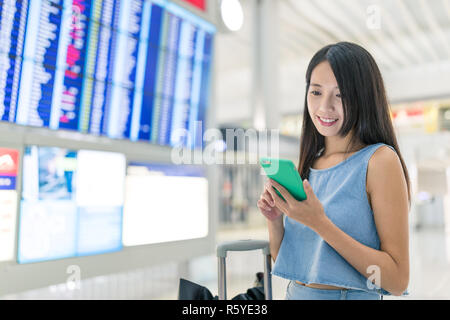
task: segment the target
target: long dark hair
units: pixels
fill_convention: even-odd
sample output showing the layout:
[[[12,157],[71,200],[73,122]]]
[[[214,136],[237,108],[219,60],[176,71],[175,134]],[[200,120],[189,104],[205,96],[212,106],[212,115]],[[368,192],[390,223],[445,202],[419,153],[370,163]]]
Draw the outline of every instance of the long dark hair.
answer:
[[[391,119],[383,80],[377,64],[368,51],[356,44],[348,42],[339,42],[324,47],[315,54],[309,63],[306,74],[306,88],[304,104],[303,122],[300,145],[300,156],[298,170],[302,179],[308,178],[311,167],[318,154],[325,146],[325,139],[318,131],[313,123],[308,111],[307,98],[313,69],[321,62],[328,61],[336,78],[342,99],[344,121],[339,133],[344,138],[353,128],[353,136],[347,148],[347,152],[359,141],[366,145],[378,143],[384,143],[391,146],[395,149],[400,160],[406,180],[408,192],[408,199],[410,203],[410,182],[407,168],[399,149]]]

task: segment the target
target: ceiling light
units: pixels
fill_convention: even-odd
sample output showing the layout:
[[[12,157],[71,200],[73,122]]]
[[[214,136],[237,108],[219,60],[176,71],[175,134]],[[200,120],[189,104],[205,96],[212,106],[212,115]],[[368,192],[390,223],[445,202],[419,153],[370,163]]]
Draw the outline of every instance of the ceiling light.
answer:
[[[224,23],[227,28],[232,31],[238,31],[242,27],[244,18],[243,11],[241,4],[238,0],[221,0],[221,16]]]

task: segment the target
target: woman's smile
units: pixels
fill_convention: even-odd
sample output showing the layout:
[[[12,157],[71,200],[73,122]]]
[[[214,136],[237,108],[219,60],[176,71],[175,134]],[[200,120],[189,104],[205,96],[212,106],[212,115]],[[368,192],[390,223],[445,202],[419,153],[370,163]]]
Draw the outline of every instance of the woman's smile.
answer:
[[[319,121],[319,123],[323,126],[329,127],[334,125],[335,124],[336,124],[339,119],[335,118],[331,118],[316,116]]]

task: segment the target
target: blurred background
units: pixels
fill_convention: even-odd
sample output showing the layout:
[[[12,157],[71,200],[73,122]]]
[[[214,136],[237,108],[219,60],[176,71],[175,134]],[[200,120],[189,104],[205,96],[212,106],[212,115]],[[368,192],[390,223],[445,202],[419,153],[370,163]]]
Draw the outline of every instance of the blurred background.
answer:
[[[256,207],[265,179],[256,163],[245,161],[251,152],[243,145],[225,138],[226,130],[279,130],[279,155],[297,164],[305,91],[305,70],[314,53],[327,44],[348,41],[362,45],[373,55],[383,75],[399,144],[411,177],[410,246],[411,277],[408,297],[385,297],[389,299],[450,299],[450,0],[173,0],[59,1],[55,0],[0,1],[0,37],[5,45],[1,52],[0,191],[0,299],[177,299],[179,277],[199,283],[217,294],[217,272],[216,243],[235,239],[268,239],[266,222]],[[181,144],[184,150],[201,150],[201,133],[210,128],[218,129],[224,137],[214,148],[222,154],[243,158],[243,162],[207,165],[174,163],[173,150]],[[232,297],[252,286],[257,272],[264,268],[261,252],[229,253],[227,261],[228,296]],[[273,299],[283,299],[288,281],[273,276]],[[183,128],[193,137],[184,139],[173,132]]]

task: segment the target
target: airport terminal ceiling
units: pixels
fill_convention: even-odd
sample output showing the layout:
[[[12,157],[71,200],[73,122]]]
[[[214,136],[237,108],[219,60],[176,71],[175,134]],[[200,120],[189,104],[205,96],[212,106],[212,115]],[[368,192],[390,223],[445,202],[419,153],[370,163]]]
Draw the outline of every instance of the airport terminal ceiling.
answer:
[[[339,0],[282,0],[276,2],[277,31],[275,45],[278,51],[278,91],[276,108],[284,115],[296,113],[303,108],[304,88],[305,84],[304,80],[307,64],[316,51],[327,44],[342,41],[351,41],[362,45],[374,56],[384,77],[391,104],[419,100],[448,98],[448,83],[450,83],[450,2],[446,0],[440,1],[408,0],[353,1]],[[255,17],[253,1],[242,1],[244,13],[244,24],[239,31],[231,33],[218,33],[217,38],[217,122],[222,123],[239,122],[252,119],[252,95],[253,69],[255,44],[254,31]]]

